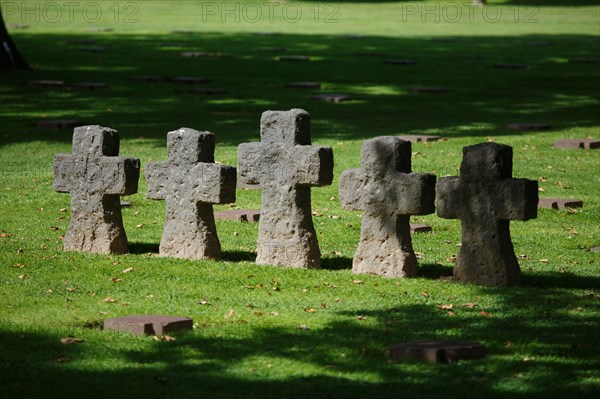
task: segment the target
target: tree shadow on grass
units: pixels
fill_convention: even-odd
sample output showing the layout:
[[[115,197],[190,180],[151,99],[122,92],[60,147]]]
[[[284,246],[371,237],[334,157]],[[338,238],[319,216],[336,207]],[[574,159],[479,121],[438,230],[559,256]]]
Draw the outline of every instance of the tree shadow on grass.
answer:
[[[128,245],[129,253],[132,254],[142,255],[143,254],[159,254],[159,244],[157,243],[132,242],[129,242]]]
[[[599,366],[600,350],[596,344],[594,328],[581,328],[598,324],[600,316],[592,311],[575,313],[568,311],[572,294],[559,289],[482,289],[481,294],[496,294],[503,300],[495,307],[458,308],[452,318],[433,303],[401,304],[387,310],[370,306],[337,312],[334,305],[328,311],[332,316],[324,323],[312,315],[307,315],[302,327],[284,322],[268,326],[236,320],[219,323],[199,323],[195,331],[178,335],[175,341],[136,340],[123,333],[94,333],[82,344],[62,345],[56,332],[43,332],[38,325],[34,332],[5,327],[0,330],[0,347],[2,355],[0,382],[6,395],[25,397],[76,397],[84,392],[88,398],[161,396],[172,397],[253,398],[390,398],[402,392],[411,397],[429,398],[444,396],[482,398],[503,398],[507,396],[524,399],[555,397],[593,397],[594,385],[587,377]],[[395,364],[388,363],[387,352],[389,344],[417,339],[458,339],[481,342],[488,348],[489,356],[481,360],[436,366],[400,362]],[[492,317],[482,317],[479,310],[486,310]],[[111,342],[111,350],[106,352],[105,342]]]
[[[322,257],[321,260],[321,269],[336,271],[334,270],[347,270],[352,269],[352,258],[344,257]]]

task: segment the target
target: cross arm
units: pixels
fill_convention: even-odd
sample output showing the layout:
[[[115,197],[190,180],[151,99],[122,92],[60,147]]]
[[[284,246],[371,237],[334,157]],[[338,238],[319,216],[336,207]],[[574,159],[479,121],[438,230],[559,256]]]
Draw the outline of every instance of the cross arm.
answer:
[[[506,179],[498,183],[497,188],[497,192],[495,196],[502,205],[500,207],[499,218],[506,220],[520,220],[525,221],[537,217],[538,191],[538,182],[533,180],[525,179]]]
[[[169,165],[168,161],[164,161],[160,162],[150,162],[145,165],[145,176],[147,184],[147,199],[162,200],[166,199],[168,188],[167,184],[169,177]]]
[[[396,173],[391,183],[396,195],[396,201],[398,210],[400,214],[411,215],[423,215],[430,214],[435,212],[435,198],[436,176],[431,174],[421,173]]]
[[[104,194],[125,195],[137,194],[140,169],[140,160],[135,158],[113,157],[102,157],[100,162],[101,166],[102,174],[101,180],[106,182]]]
[[[202,163],[196,165],[186,176],[188,180],[185,185],[193,188],[194,192],[192,197],[201,202],[213,204],[219,204],[234,203],[236,199],[236,181],[237,179],[235,167],[212,163]]]
[[[314,146],[298,146],[292,147],[289,151],[289,162],[293,163],[293,167],[289,169],[296,176],[290,176],[299,186],[321,186],[330,185],[333,180],[333,171],[334,161],[332,147]]]
[[[339,194],[342,207],[347,210],[364,210],[364,190],[367,184],[367,178],[363,170],[359,169],[353,169],[342,172],[339,182]]]
[[[460,218],[460,212],[462,200],[462,193],[460,179],[457,175],[452,177],[443,177],[437,182],[436,189],[436,193],[437,213],[440,218],[455,219]]]
[[[73,186],[75,162],[71,154],[55,154],[53,161],[53,174],[54,176],[53,189],[58,192],[65,193],[69,192]]]

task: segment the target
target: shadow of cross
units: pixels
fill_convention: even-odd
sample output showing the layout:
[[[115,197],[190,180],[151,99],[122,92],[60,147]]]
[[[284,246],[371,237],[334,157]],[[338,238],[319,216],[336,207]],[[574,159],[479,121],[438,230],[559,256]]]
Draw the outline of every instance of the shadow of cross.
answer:
[[[215,138],[212,132],[200,132],[186,127],[168,133],[167,142],[169,161],[151,162],[145,165],[145,175],[148,187],[147,199],[166,200],[166,219],[159,249],[161,255],[187,259],[221,258],[221,248],[216,229],[212,204],[235,203],[236,168],[214,163]]]
[[[54,191],[71,194],[71,219],[64,240],[64,250],[101,253],[125,254],[129,248],[123,223],[119,196],[137,193],[140,167],[140,159],[119,157],[119,135],[117,131],[109,128],[95,125],[74,128],[72,154],[55,154],[53,163]]]
[[[345,210],[363,210],[361,225],[361,238],[353,260],[353,273],[379,274],[386,277],[411,277],[416,275],[417,260],[412,247],[409,220],[411,215],[421,215],[434,213],[435,188],[436,176],[431,174],[411,173],[411,143],[393,136],[384,136],[362,142],[361,155],[361,169],[345,170],[340,177],[340,199]]]
[[[510,220],[528,220],[537,217],[538,189],[537,181],[512,178],[512,147],[494,143],[483,143],[463,148],[463,159],[460,169],[460,177],[445,177],[440,179],[437,185],[437,212],[441,218],[460,219],[462,228],[462,244],[454,271],[454,276],[462,282],[493,286],[509,286],[519,284],[521,276],[520,270],[511,239],[509,227]]]
[[[310,134],[310,116],[305,110],[293,109],[289,111],[267,111],[262,114],[261,123],[261,142],[243,143],[238,147],[238,165],[240,182],[251,185],[261,185],[262,190],[256,263],[307,268],[320,268],[320,252],[311,214],[311,187],[330,185],[333,178],[333,153],[330,147],[312,146]]]

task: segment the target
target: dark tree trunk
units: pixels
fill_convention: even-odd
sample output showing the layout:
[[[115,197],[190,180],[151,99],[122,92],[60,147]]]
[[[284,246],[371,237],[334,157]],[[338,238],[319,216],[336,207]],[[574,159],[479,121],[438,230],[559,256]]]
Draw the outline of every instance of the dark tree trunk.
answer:
[[[9,69],[30,69],[30,66],[20,54],[17,49],[8,32],[3,18],[1,8],[0,11],[0,69],[4,70]]]

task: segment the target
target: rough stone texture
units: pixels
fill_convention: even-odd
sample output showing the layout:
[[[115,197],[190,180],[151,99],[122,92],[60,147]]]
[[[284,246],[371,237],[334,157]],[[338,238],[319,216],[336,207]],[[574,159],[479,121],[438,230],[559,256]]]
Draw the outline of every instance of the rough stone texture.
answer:
[[[398,65],[411,65],[416,64],[416,61],[408,59],[391,59],[389,60],[385,60],[384,62],[385,64]]]
[[[161,255],[187,259],[220,258],[221,248],[215,225],[212,204],[235,203],[236,168],[214,163],[215,137],[211,132],[200,132],[186,127],[168,133],[167,141],[169,160],[161,162],[150,162],[145,167],[145,174],[148,186],[147,198],[157,200],[166,200],[166,220],[159,250]]]
[[[458,341],[447,341],[435,340],[431,341],[425,340],[418,340],[392,345],[390,346],[389,351],[391,360],[403,360],[424,362],[433,364],[453,362],[461,360],[476,359],[485,357],[486,353],[485,347],[478,343]]]
[[[527,220],[537,217],[538,187],[537,181],[512,178],[512,147],[494,143],[483,143],[463,148],[463,159],[460,170],[460,177],[445,177],[440,179],[437,185],[437,212],[441,218],[460,219],[462,227],[462,244],[454,271],[454,277],[463,282],[494,286],[507,286],[519,284],[521,276],[519,265],[515,255],[509,228],[510,220]]]
[[[128,208],[132,207],[132,203],[125,201],[120,201],[120,204],[121,208]]]
[[[448,90],[442,87],[435,87],[431,86],[433,87],[412,87],[407,90],[411,93],[424,94],[437,94],[446,93],[447,91]]]
[[[119,136],[116,130],[95,125],[78,127],[74,129],[72,154],[55,154],[53,163],[54,179],[54,190],[58,192],[69,192],[71,196],[71,219],[64,240],[64,250],[103,253],[127,253],[127,239],[123,225],[119,195],[131,195],[137,192],[140,167],[139,159],[119,157]]]
[[[557,209],[574,208],[583,207],[583,201],[579,199],[573,199],[551,198],[539,198],[538,204],[538,208]]]
[[[241,222],[258,222],[260,219],[260,212],[255,210],[247,210],[237,209],[235,210],[228,210],[216,212],[214,214],[215,219],[225,220],[229,220]]]
[[[40,128],[57,129],[72,129],[82,124],[78,120],[64,119],[57,120],[45,120],[36,122],[36,127]]]
[[[590,251],[596,253],[600,253],[600,246],[597,246],[590,248]]]
[[[240,144],[238,151],[239,178],[244,183],[252,185],[260,184],[262,189],[261,206],[256,263],[294,267],[313,268],[320,268],[320,252],[311,214],[311,187],[330,185],[333,178],[333,153],[331,147],[311,146],[310,116],[305,110],[293,109],[289,111],[265,111],[261,119],[261,142]]]
[[[309,56],[301,55],[291,55],[287,56],[280,56],[279,59],[281,61],[310,61],[310,57]]]
[[[193,330],[193,320],[186,317],[155,315],[132,315],[128,316],[105,319],[103,328],[104,330],[123,331],[138,335],[143,335],[147,334],[160,336],[169,333],[182,330]]]
[[[292,82],[290,83],[285,84],[286,89],[287,88],[306,89],[320,89],[321,87],[321,83],[315,82]]]
[[[550,130],[552,126],[548,124],[538,123],[513,123],[506,126],[510,129],[515,130],[524,130],[535,131]]]
[[[580,139],[564,139],[558,140],[554,143],[554,147],[559,148],[568,148],[589,149],[595,149],[600,148],[600,140],[593,139],[589,138],[582,138]]]
[[[400,139],[414,143],[420,142],[425,143],[434,142],[440,140],[441,138],[440,136],[430,135],[404,135],[402,136],[398,136]]]
[[[27,83],[31,86],[38,87],[53,87],[62,86],[64,85],[64,81],[56,80],[32,80]]]
[[[432,232],[432,230],[431,226],[426,225],[422,224],[410,224],[410,232],[411,234],[422,233],[428,233]]]
[[[411,215],[421,215],[434,213],[435,187],[436,176],[429,174],[411,174],[411,143],[392,136],[384,136],[365,141],[362,146],[361,155],[361,169],[345,170],[340,177],[339,196],[344,209],[363,211],[361,225],[361,238],[353,260],[353,273],[377,274],[387,277],[411,277],[416,275],[417,261],[412,246],[409,221]]]
[[[349,95],[343,94],[327,93],[329,94],[320,94],[312,97],[314,99],[327,102],[340,102],[352,100],[353,99]]]

